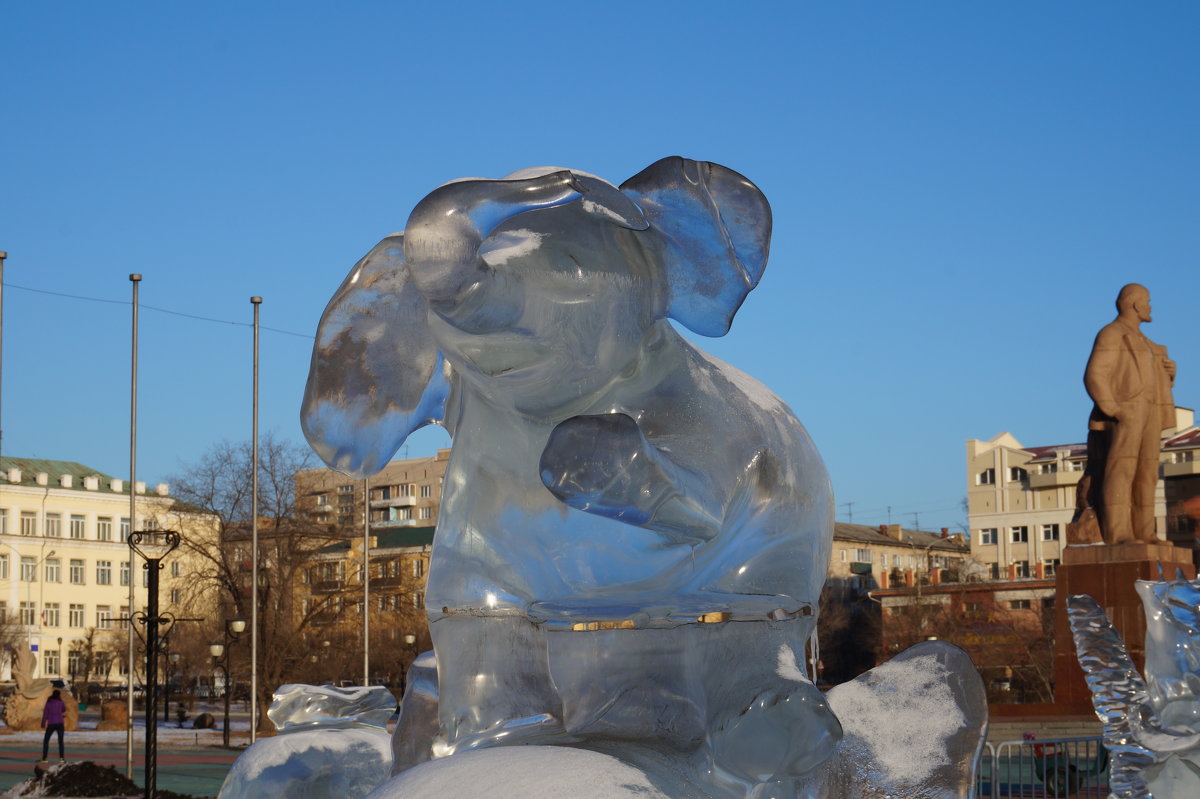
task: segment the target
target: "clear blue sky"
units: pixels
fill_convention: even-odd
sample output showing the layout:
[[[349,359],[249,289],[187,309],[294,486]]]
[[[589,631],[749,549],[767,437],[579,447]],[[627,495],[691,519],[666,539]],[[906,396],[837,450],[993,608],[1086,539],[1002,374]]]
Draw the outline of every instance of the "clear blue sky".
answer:
[[[161,481],[219,440],[250,437],[251,295],[263,295],[262,318],[262,335],[261,428],[299,440],[298,410],[315,326],[325,303],[353,262],[384,235],[402,227],[413,204],[444,180],[549,163],[580,168],[618,182],[670,153],[723,163],[756,180],[773,204],[775,229],[770,265],[727,336],[701,345],[767,383],[798,412],[827,458],[839,503],[852,502],[855,522],[899,521],[955,528],[965,520],[964,440],[1009,430],[1027,445],[1082,441],[1089,404],[1079,380],[1090,345],[1122,283],[1137,279],[1154,292],[1155,322],[1146,328],[1178,361],[1177,403],[1200,403],[1197,267],[1200,233],[1200,5],[1192,3],[716,3],[695,1],[578,3],[8,3],[0,19],[0,248],[11,253],[4,273],[3,454],[77,460],[116,475],[128,473],[129,273],[140,271],[142,304],[241,324],[217,323],[142,311],[138,478]],[[449,440],[440,431],[414,436],[408,454],[426,455]],[[111,300],[105,304],[34,292],[29,288]]]

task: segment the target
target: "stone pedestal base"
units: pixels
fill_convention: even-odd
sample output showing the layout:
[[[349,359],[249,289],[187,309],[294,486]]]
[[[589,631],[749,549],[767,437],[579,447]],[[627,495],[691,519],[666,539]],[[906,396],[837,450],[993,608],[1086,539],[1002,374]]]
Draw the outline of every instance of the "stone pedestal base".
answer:
[[[1161,574],[1167,579],[1174,579],[1179,568],[1189,580],[1195,577],[1191,550],[1174,546],[1168,542],[1137,543],[1110,545],[1073,545],[1065,548],[1057,575],[1055,619],[1055,704],[1091,709],[1091,696],[1078,663],[1066,613],[1067,597],[1074,594],[1089,594],[1102,607],[1125,642],[1131,658],[1139,670],[1144,669],[1144,641],[1146,626],[1142,605],[1134,586],[1136,580],[1159,580]]]

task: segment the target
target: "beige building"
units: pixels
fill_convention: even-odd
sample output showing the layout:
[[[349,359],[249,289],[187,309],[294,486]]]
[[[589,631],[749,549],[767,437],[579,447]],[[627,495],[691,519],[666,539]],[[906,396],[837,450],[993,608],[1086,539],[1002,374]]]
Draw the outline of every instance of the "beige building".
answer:
[[[438,450],[436,456],[392,461],[367,482],[369,489],[370,528],[372,532],[405,527],[432,527],[436,525],[444,476],[450,453],[449,448]],[[318,523],[333,525],[350,533],[363,527],[363,481],[351,479],[330,469],[311,469],[296,474],[297,505],[302,511],[311,514]]]
[[[6,647],[26,646],[36,653],[37,676],[68,677],[115,678],[121,668],[119,655],[129,612],[129,583],[134,580],[135,611],[145,610],[147,576],[141,558],[132,559],[128,541],[130,526],[129,483],[76,462],[6,457],[0,459],[0,615]],[[204,515],[170,497],[168,485],[159,484],[149,489],[140,481],[136,487],[138,496],[133,529],[178,529],[187,523],[191,534],[214,527]],[[160,609],[184,616],[196,609],[183,607],[182,581],[188,572],[178,556],[164,559],[160,580]],[[11,679],[9,657],[0,657],[0,679]],[[84,667],[91,649],[91,670]]]
[[[876,527],[837,522],[834,529],[833,546],[828,574],[830,585],[849,589],[850,593],[864,593],[873,589],[919,584],[962,581],[969,578],[969,549],[962,534],[951,534],[944,530],[939,533],[905,529],[898,525],[880,525]]]
[[[1066,527],[1075,513],[1076,486],[1087,464],[1086,443],[1077,443],[1043,446],[1023,446],[1011,433],[1002,433],[986,441],[971,439],[966,444],[967,495],[972,557],[987,566],[993,579],[1035,579],[1052,577],[1061,560],[1061,551],[1066,542]],[[1176,426],[1164,433],[1156,508],[1158,536],[1190,547],[1195,537],[1196,515],[1189,513],[1188,499],[1200,496],[1200,430],[1195,427],[1193,410],[1176,407]]]

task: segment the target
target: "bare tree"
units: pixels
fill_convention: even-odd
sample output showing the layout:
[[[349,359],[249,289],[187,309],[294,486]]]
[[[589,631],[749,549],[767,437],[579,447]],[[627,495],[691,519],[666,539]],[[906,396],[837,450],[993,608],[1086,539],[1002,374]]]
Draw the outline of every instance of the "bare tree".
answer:
[[[260,730],[270,727],[265,712],[274,689],[304,673],[314,637],[309,634],[316,619],[340,613],[344,602],[336,592],[305,599],[298,594],[308,568],[323,550],[341,539],[334,528],[318,524],[297,508],[294,474],[315,464],[308,448],[267,435],[259,443],[259,577],[257,594],[259,627],[258,702]],[[183,599],[191,608],[211,607],[207,631],[211,640],[222,640],[224,619],[251,619],[251,563],[252,463],[250,442],[222,442],[173,479],[175,496],[184,502],[176,508],[182,530],[181,561],[187,571],[182,581],[190,595]],[[217,518],[216,530],[195,523],[189,536],[188,512],[197,508]],[[249,646],[244,640],[239,646],[235,673],[248,674]]]

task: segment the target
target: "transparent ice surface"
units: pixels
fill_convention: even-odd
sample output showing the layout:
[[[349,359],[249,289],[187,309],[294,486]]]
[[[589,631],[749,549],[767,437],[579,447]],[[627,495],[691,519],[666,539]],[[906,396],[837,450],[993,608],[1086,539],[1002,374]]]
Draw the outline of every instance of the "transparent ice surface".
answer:
[[[1145,679],[1131,662],[1124,644],[1104,612],[1090,596],[1078,595],[1068,599],[1068,617],[1080,662],[1098,715],[1104,724],[1105,742],[1111,753],[1110,780],[1112,795],[1120,799],[1180,799],[1200,796],[1200,733],[1197,729],[1197,715],[1200,710],[1200,664],[1196,649],[1200,636],[1200,582],[1180,578],[1173,581],[1138,581],[1136,585],[1147,618]]]
[[[220,790],[219,799],[259,799],[263,797],[286,797],[290,799],[359,799],[384,782],[390,775],[392,762],[391,739],[385,725],[395,709],[395,698],[383,687],[342,688],[291,684],[276,690],[268,715],[280,732],[274,737],[259,739],[236,759]]]
[[[438,666],[436,693],[429,673],[419,670],[396,735],[396,771],[435,758],[503,744],[566,744],[606,752],[656,774],[670,772],[692,787],[669,795],[758,796],[794,782],[834,752],[841,728],[802,665],[830,555],[833,496],[819,452],[789,407],[756,380],[693,347],[668,319],[706,336],[723,335],[765,268],[771,231],[770,206],[751,181],[717,164],[672,157],[657,162],[617,187],[588,173],[558,168],[526,169],[500,180],[469,179],[445,183],[416,205],[403,231],[387,237],[353,267],[321,317],[301,419],[311,445],[331,467],[360,478],[381,469],[413,429],[443,423],[453,438],[428,576],[426,604]]]

